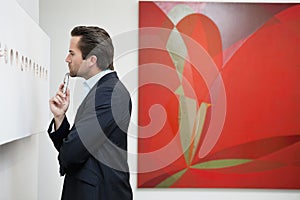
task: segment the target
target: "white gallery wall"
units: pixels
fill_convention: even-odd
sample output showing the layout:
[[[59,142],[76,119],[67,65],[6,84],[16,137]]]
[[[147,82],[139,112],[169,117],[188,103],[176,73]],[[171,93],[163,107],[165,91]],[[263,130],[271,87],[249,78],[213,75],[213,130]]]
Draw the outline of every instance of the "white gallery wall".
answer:
[[[16,200],[20,199],[29,200],[34,200],[38,199],[38,169],[39,135],[33,135],[28,137],[8,143],[4,144],[0,146],[0,199],[7,200]],[[38,8],[39,2],[38,0],[19,0],[18,2],[23,9],[31,16],[34,21],[38,24],[39,20],[39,12]],[[2,4],[0,8],[5,8]],[[17,83],[10,83],[14,85]]]
[[[0,145],[35,134],[45,131],[45,126],[48,122],[49,116],[44,114],[49,112],[48,106],[49,92],[49,80],[50,52],[50,40],[46,34],[41,30],[39,26],[20,6],[16,1],[4,0],[0,0],[0,4],[5,5],[0,15],[0,27],[3,29],[0,33],[0,66],[1,70],[0,89],[2,94],[5,94],[6,98],[1,98],[0,111],[5,114],[0,115],[1,128],[0,141]]]
[[[129,149],[130,157],[129,162],[132,173],[131,180],[135,200],[161,200],[170,199],[177,200],[188,199],[193,200],[206,199],[217,200],[221,199],[226,200],[246,200],[250,199],[263,200],[300,200],[300,190],[273,190],[227,189],[137,189],[136,181],[137,177],[135,172],[137,165],[136,159],[137,147],[137,94],[138,76],[137,72],[138,60],[138,51],[137,53],[138,41],[137,33],[138,25],[138,0],[87,0],[83,1],[77,0],[40,0],[40,25],[51,39],[51,59],[50,96],[56,93],[57,87],[62,80],[65,72],[67,71],[67,66],[64,60],[67,54],[70,36],[70,30],[77,25],[97,25],[103,27],[109,32],[113,39],[116,50],[116,57],[115,67],[120,77],[129,89],[133,98],[133,111],[132,122],[129,129]],[[52,145],[46,137],[40,139],[39,166],[39,199],[44,200],[48,200],[59,199],[63,179],[58,177],[58,168],[56,160],[57,154],[53,149]],[[78,91],[80,89],[81,79],[71,80],[71,95],[75,96],[72,101],[67,115],[72,120],[76,111],[77,103],[77,99],[80,95]],[[300,2],[299,0],[289,1],[264,1],[267,2]],[[245,1],[230,1],[233,2],[247,2]]]

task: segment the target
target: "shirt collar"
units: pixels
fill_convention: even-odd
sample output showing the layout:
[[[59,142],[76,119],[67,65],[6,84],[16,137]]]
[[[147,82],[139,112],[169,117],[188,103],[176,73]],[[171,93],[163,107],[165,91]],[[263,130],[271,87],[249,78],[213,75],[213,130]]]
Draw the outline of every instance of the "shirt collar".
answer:
[[[83,82],[84,87],[87,87],[89,91],[103,76],[104,76],[109,73],[113,72],[113,70],[108,69],[103,71],[102,71],[90,78]]]

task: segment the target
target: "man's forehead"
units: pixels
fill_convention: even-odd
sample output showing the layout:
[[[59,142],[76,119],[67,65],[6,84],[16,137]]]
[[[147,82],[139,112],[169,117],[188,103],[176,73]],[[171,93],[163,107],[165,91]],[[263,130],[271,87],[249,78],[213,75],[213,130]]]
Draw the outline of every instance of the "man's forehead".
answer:
[[[71,41],[70,39],[71,43],[77,44],[79,41],[81,37],[79,36],[75,36],[71,37]]]
[[[80,39],[80,36],[73,36],[72,38],[71,36],[70,43],[70,51],[73,50],[77,50],[78,48],[78,43]]]

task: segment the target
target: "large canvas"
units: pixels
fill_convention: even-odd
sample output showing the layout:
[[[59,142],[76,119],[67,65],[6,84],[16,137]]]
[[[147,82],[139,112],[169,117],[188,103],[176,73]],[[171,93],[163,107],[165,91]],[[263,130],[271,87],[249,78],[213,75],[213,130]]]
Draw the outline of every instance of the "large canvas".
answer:
[[[139,82],[138,131],[138,188],[265,188],[300,189],[300,32],[300,4],[244,3],[155,2],[139,2]]]
[[[50,39],[43,31],[19,5],[16,1],[6,0],[0,0],[1,7],[0,18],[0,72],[1,70],[0,87],[1,96],[0,105],[0,123],[1,127],[0,136],[0,145],[18,139],[34,134],[45,132],[49,119],[49,108],[48,104],[49,98],[49,87],[50,47]]]

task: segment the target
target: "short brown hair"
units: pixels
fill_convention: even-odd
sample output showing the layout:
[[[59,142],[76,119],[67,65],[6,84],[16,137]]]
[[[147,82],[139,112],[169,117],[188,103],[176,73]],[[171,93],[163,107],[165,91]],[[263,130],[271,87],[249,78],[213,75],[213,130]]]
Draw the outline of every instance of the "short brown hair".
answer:
[[[103,29],[98,27],[92,26],[76,26],[71,32],[71,36],[80,36],[80,40],[78,44],[78,48],[79,48],[82,54],[82,58],[85,59],[91,56],[91,55],[95,55],[97,58],[97,63],[98,67],[102,70],[109,69],[113,70],[114,69],[113,62],[114,53],[114,49],[111,38],[110,37],[108,33]]]

